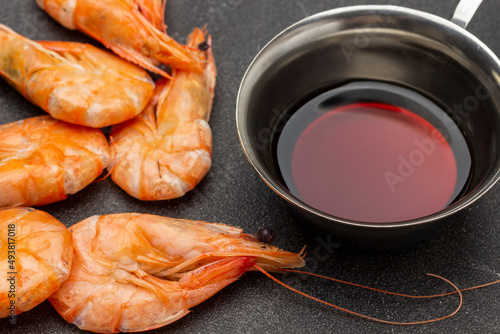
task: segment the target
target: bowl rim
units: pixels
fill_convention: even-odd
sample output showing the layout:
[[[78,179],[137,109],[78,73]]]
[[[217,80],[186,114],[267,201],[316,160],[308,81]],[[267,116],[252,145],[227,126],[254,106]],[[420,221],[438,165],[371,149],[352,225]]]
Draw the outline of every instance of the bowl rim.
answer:
[[[418,10],[400,6],[388,5],[356,5],[336,8],[317,13],[297,21],[280,32],[261,48],[247,68],[240,82],[236,102],[236,126],[239,140],[246,158],[262,180],[277,194],[292,205],[313,215],[329,221],[346,225],[371,229],[386,229],[410,227],[434,222],[454,214],[464,209],[476,201],[495,185],[500,178],[500,167],[490,176],[488,180],[473,190],[465,197],[445,208],[433,214],[409,220],[392,222],[368,222],[352,220],[339,217],[318,210],[302,201],[289,192],[271,173],[254,161],[256,157],[247,132],[243,130],[244,126],[243,112],[244,106],[247,102],[246,97],[242,96],[244,91],[246,80],[255,67],[255,64],[265,51],[272,47],[277,40],[303,26],[311,24],[323,19],[356,12],[368,14],[369,12],[388,15],[401,14],[409,15],[423,19],[439,25],[469,39],[474,45],[478,46],[477,52],[483,53],[488,57],[500,68],[500,60],[482,41],[465,29],[450,21],[436,15]],[[500,78],[498,80],[500,86]]]

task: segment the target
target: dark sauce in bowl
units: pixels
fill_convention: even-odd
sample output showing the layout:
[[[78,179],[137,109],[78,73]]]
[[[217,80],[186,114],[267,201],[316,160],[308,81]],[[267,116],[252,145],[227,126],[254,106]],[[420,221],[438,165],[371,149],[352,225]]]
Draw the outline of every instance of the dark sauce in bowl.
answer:
[[[313,208],[340,218],[366,222],[392,222],[409,220],[433,214],[448,206],[461,196],[461,191],[467,182],[471,167],[471,158],[467,143],[460,130],[443,109],[419,93],[396,85],[378,82],[360,81],[341,86],[315,97],[291,112],[293,114],[286,123],[281,133],[277,134],[276,155],[280,172],[287,187],[292,194]]]

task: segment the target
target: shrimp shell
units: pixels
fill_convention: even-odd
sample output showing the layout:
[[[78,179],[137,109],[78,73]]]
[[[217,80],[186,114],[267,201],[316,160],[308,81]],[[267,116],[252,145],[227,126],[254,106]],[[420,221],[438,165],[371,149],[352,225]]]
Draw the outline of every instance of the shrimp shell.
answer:
[[[68,29],[76,29],[99,41],[120,56],[148,70],[168,78],[170,75],[156,66],[160,64],[169,65],[175,68],[199,71],[201,62],[193,56],[188,49],[179,44],[165,33],[164,16],[165,1],[157,0],[36,0],[39,7],[46,11],[49,15]]]
[[[68,42],[34,42],[16,33],[0,23],[0,75],[5,79],[26,98],[43,109],[57,119],[76,124],[98,128],[116,124],[131,119],[142,111],[151,97],[154,89],[154,84],[146,71],[110,53],[87,44]]]
[[[55,120],[47,115],[27,119],[8,124],[0,125],[0,207],[42,205],[65,199],[69,194],[73,194],[82,189],[99,176],[110,161],[108,143],[101,130],[78,126]]]
[[[208,123],[214,94],[216,71],[211,47],[205,52],[198,52],[206,59],[202,73],[177,70],[173,71],[173,79],[167,83],[163,80],[157,83],[155,93],[148,107],[136,118],[113,127],[111,134],[114,140],[116,155],[116,159],[111,170],[111,176],[114,182],[132,196],[142,200],[162,200],[180,197],[195,187],[207,173],[211,166],[212,144],[212,134]],[[195,47],[204,42],[206,33],[200,29],[195,29],[189,37],[188,46]],[[211,44],[209,36],[207,44]]]
[[[29,310],[42,302],[58,289],[61,283],[66,280],[70,272],[73,256],[73,249],[70,232],[63,224],[47,213],[29,208],[0,209],[0,270],[3,274],[0,280],[0,319],[10,315],[10,305],[14,302],[16,315]],[[15,254],[10,264],[8,254]],[[7,281],[14,276],[16,281]],[[7,253],[10,249],[14,253]],[[15,289],[11,288],[11,282]]]
[[[82,329],[104,333],[142,331],[157,328],[173,322],[188,314],[190,308],[204,301],[254,267],[254,262],[268,270],[299,267],[305,264],[301,254],[291,253],[257,241],[254,236],[243,234],[241,229],[221,224],[176,219],[145,214],[131,213],[89,217],[71,227],[75,256],[70,277],[49,300],[62,317]]]

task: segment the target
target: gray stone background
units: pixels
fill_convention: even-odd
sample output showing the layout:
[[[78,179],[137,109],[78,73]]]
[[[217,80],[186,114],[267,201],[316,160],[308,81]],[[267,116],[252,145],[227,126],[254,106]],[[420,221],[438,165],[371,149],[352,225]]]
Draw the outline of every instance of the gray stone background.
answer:
[[[235,125],[235,101],[240,80],[255,54],[276,34],[299,19],[324,10],[355,4],[397,4],[425,11],[447,18],[451,17],[458,0],[371,0],[331,1],[282,0],[168,0],[166,15],[169,34],[183,43],[193,27],[206,25],[212,35],[218,72],[216,94],[211,120],[214,144],[213,167],[196,190],[179,199],[152,203],[145,203],[130,197],[109,179],[89,186],[63,202],[39,207],[70,226],[89,216],[122,212],[138,212],[224,223],[241,227],[249,234],[266,225],[279,231],[275,244],[290,251],[298,251],[306,244],[309,250],[305,270],[382,289],[412,294],[430,294],[449,291],[449,287],[439,280],[424,276],[427,272],[442,275],[462,288],[500,279],[500,185],[496,186],[470,208],[455,216],[449,228],[425,241],[408,248],[382,252],[355,251],[331,245],[327,236],[310,232],[300,225],[281,199],[262,182],[246,160],[239,143]],[[455,317],[436,323],[405,327],[381,324],[358,318],[306,299],[279,286],[259,273],[247,273],[242,278],[192,310],[190,314],[173,324],[153,331],[153,333],[468,333],[500,333],[500,285],[464,293],[464,306]],[[283,280],[298,289],[346,308],[375,317],[396,321],[422,320],[444,315],[452,311],[458,303],[457,296],[427,300],[410,300],[293,274],[276,274]],[[37,8],[34,0],[0,0],[0,21],[33,40],[66,40],[97,43],[78,32],[66,30]],[[32,310],[17,317],[17,324],[11,327],[6,319],[0,319],[0,333],[76,333],[81,331],[61,318],[47,301]],[[496,53],[500,55],[500,7],[496,0],[485,0],[468,29]],[[4,82],[0,81],[0,124],[44,114],[41,110],[31,104]]]

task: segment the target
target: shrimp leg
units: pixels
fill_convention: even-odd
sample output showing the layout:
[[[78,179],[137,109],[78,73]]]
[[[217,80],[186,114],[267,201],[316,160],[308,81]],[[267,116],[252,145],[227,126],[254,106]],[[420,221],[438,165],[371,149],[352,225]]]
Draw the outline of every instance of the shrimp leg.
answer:
[[[136,0],[137,4],[139,7],[140,11],[149,22],[159,30],[166,33],[166,26],[164,22],[166,0]]]

